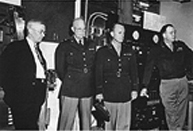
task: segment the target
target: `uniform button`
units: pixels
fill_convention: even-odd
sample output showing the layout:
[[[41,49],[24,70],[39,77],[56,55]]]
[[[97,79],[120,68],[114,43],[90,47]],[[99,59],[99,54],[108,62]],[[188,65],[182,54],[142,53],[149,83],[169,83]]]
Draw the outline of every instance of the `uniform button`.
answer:
[[[86,58],[83,58],[83,61],[86,61]]]
[[[86,68],[83,69],[84,73],[88,73],[88,69]]]
[[[122,70],[123,69],[119,68],[118,71],[121,72]]]
[[[123,64],[118,64],[119,67],[123,66],[121,65]]]
[[[121,59],[118,59],[118,61],[121,61]]]
[[[117,77],[121,77],[121,74],[118,70],[116,74]]]
[[[85,55],[85,52],[83,52],[82,55]]]
[[[85,67],[88,65],[84,64]]]
[[[32,82],[32,85],[35,85],[35,82]]]

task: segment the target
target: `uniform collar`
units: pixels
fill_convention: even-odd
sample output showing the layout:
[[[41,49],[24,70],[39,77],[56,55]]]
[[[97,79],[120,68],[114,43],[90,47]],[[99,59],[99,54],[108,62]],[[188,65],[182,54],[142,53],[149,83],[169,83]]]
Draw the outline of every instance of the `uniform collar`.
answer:
[[[82,39],[81,40],[74,36],[73,37],[77,44],[79,44],[80,40],[83,44],[84,42],[84,38]]]
[[[84,38],[83,37],[84,45],[81,45],[79,44],[74,36],[73,35],[70,39],[71,43],[71,45],[80,50],[85,49],[87,49],[89,45],[89,42]]]
[[[165,49],[170,51],[171,52],[172,52],[166,44],[165,42],[161,42],[161,44],[160,44],[162,49]],[[174,40],[173,45],[173,51],[174,53],[177,47],[177,44]]]
[[[118,56],[116,51],[113,45],[112,44],[108,44],[107,46],[110,52],[114,55]],[[124,52],[124,44],[122,43],[121,47],[121,51],[120,58]]]

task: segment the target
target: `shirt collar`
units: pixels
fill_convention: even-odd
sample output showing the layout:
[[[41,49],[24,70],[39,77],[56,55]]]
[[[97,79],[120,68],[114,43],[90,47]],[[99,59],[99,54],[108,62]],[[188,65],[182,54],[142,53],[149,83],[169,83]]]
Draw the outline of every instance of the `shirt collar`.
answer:
[[[76,38],[78,37],[73,36],[77,43],[79,44],[80,39]],[[84,39],[85,38],[81,39],[81,43],[84,43]]]
[[[28,43],[30,46],[31,48],[33,46],[34,48],[36,44],[37,43],[35,43],[28,37],[26,37],[26,39]]]

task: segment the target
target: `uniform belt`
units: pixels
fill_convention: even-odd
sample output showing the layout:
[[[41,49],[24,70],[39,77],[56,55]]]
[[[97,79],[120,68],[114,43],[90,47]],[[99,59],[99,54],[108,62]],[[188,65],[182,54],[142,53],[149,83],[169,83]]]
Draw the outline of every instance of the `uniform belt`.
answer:
[[[69,67],[68,70],[80,72],[83,73],[81,72],[85,73],[87,73],[91,70],[90,69],[86,67],[81,69]]]
[[[161,79],[166,80],[179,78],[183,78],[186,74],[184,73],[182,74],[181,74],[174,76],[168,77],[164,77]]]
[[[35,80],[36,84],[37,82],[42,83],[46,83],[46,79],[38,78],[36,78]]]
[[[123,73],[118,71],[114,73],[106,73],[103,75],[107,77],[111,76],[114,77],[112,76],[117,77],[122,77],[120,76],[124,77],[128,77],[129,75],[129,73]]]

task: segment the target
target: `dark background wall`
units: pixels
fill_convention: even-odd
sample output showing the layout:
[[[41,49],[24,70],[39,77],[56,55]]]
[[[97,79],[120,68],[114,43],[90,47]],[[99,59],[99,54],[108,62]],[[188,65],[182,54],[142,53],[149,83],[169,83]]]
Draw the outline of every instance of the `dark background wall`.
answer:
[[[24,6],[25,19],[28,20],[32,18],[34,18],[42,20],[46,23],[47,27],[46,32],[47,33],[45,39],[47,41],[54,41],[58,42],[65,38],[69,37],[69,26],[74,17],[74,0],[23,0],[22,2],[23,8]]]

